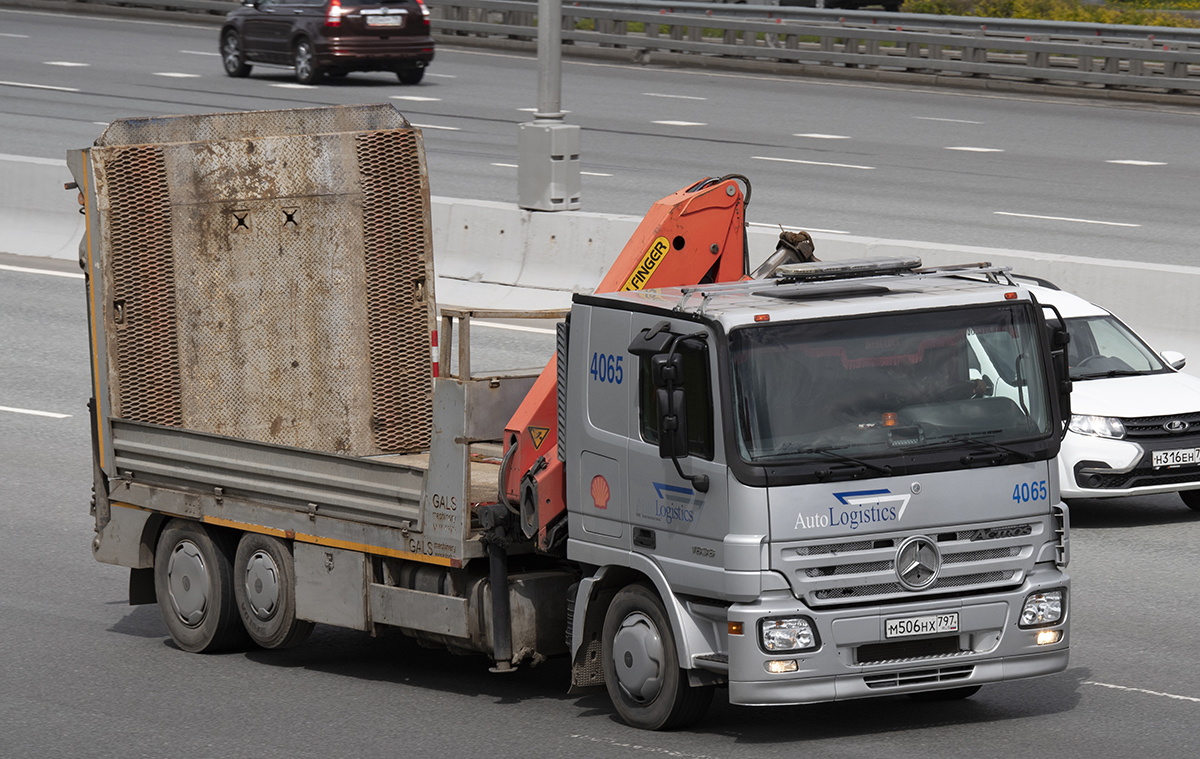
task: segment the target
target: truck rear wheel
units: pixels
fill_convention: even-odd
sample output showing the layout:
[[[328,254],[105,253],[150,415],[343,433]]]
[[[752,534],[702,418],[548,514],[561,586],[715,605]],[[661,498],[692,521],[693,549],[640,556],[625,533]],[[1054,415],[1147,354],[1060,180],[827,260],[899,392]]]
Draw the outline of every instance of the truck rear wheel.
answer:
[[[313,623],[296,618],[294,560],[289,545],[275,538],[254,533],[244,533],[238,545],[233,570],[235,580],[234,589],[241,620],[250,636],[261,647],[271,649],[288,648],[302,643],[312,631]]]
[[[194,653],[219,651],[235,647],[245,642],[245,632],[236,609],[230,544],[223,534],[210,530],[203,525],[185,520],[173,519],[168,523],[157,544],[154,571],[156,595],[161,614],[172,639],[181,649]]]
[[[606,614],[602,639],[602,662],[607,690],[620,717],[631,726],[653,730],[685,727],[698,721],[707,710],[713,696],[713,687],[691,687],[685,672],[678,665],[677,650],[671,626],[662,603],[652,589],[639,584],[624,588],[616,594]]]

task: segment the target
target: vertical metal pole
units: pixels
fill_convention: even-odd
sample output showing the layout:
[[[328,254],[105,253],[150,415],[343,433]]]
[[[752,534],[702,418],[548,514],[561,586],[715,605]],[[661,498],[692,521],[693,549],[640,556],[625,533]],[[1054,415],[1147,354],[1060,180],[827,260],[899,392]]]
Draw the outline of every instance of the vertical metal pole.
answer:
[[[562,0],[538,0],[538,99],[533,121],[520,124],[518,134],[518,204],[523,209],[546,211],[576,210],[580,208],[580,127],[564,123],[562,107]]]
[[[561,0],[539,0],[538,29],[538,95],[536,119],[562,121],[564,115],[561,109],[561,49],[562,43]]]
[[[492,601],[493,643],[493,665],[491,672],[505,672],[514,671],[511,660],[512,654],[511,616],[508,581],[506,548],[494,542],[488,542],[487,547],[489,558],[490,585]]]

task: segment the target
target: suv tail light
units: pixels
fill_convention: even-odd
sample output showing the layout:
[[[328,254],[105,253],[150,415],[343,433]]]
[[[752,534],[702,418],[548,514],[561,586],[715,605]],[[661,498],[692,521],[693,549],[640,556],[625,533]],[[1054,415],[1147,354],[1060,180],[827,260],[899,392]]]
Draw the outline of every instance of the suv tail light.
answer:
[[[420,8],[422,15],[422,20],[423,26],[428,27],[430,26],[430,11],[424,0],[415,0]]]
[[[341,6],[340,0],[332,0],[328,9],[324,25],[326,27],[340,27],[343,10]]]

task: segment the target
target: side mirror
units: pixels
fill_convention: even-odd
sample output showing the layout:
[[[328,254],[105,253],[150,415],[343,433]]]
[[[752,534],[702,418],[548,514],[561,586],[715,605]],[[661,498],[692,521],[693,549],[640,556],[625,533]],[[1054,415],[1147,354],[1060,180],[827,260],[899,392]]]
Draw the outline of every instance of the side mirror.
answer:
[[[1052,312],[1057,324],[1048,317],[1045,322],[1050,342],[1052,367],[1060,414],[1063,424],[1061,436],[1065,436],[1067,425],[1071,416],[1071,399],[1072,383],[1070,376],[1069,356],[1067,347],[1070,341],[1070,337],[1065,320],[1054,306],[1047,304],[1042,304],[1043,309]]]
[[[1159,354],[1165,362],[1175,370],[1182,370],[1186,364],[1186,356],[1180,352],[1174,351],[1163,351]]]
[[[688,456],[688,435],[685,391],[677,383],[681,384],[683,376],[683,360],[679,352],[666,355],[656,355],[651,358],[651,366],[653,382],[657,389],[659,453],[660,458],[675,458]]]

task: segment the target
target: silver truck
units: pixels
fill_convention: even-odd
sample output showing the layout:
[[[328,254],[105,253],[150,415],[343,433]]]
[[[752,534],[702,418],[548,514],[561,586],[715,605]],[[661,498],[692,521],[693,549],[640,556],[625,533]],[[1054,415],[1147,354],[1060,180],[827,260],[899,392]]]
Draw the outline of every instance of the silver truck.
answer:
[[[572,658],[572,689],[605,687],[624,721],[650,730],[688,725],[701,718],[719,686],[736,705],[792,704],[898,694],[933,700],[970,696],[983,684],[1062,671],[1068,659],[1068,515],[1059,497],[1055,460],[1069,406],[1063,322],[997,267],[922,269],[918,260],[804,262],[778,255],[752,279],[575,296],[569,315],[436,309],[427,179],[420,133],[388,105],[113,121],[93,147],[68,154],[89,225],[80,250],[86,272],[94,393],[92,404],[97,561],[130,567],[129,602],[158,604],[171,639],[188,652],[297,645],[317,622],[375,633],[388,626],[455,651],[485,653],[498,672],[562,653]],[[556,355],[545,372],[473,375],[470,320],[498,316],[560,317]],[[534,442],[555,441],[524,471],[514,468],[516,438],[505,431],[525,399],[549,388],[553,429],[530,427]],[[741,199],[737,177],[697,183],[686,196]],[[558,471],[558,493],[534,486],[545,471]],[[669,256],[670,238],[653,233],[650,251]]]

